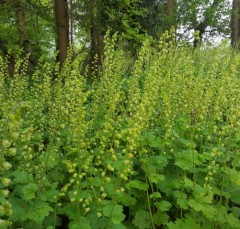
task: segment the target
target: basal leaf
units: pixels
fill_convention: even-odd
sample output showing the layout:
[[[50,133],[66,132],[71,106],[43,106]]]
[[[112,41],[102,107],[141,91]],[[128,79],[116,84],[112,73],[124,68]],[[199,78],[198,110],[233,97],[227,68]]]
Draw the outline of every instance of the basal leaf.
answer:
[[[168,223],[169,218],[168,214],[161,212],[158,211],[157,213],[153,215],[153,219],[155,224],[158,226],[160,226],[160,225]]]
[[[121,205],[115,205],[110,204],[106,205],[103,209],[103,215],[109,218],[110,218],[111,222],[114,224],[119,224],[125,219],[125,215],[121,212],[123,212],[123,206]]]
[[[79,216],[77,212],[77,208],[76,205],[75,205],[71,203],[67,204],[63,209],[63,213],[67,215],[71,220],[76,221],[78,220]]]
[[[79,221],[76,221],[70,222],[69,227],[69,229],[91,229],[91,225],[89,219],[85,217],[81,217],[77,220]]]
[[[127,188],[129,189],[133,188],[144,191],[148,190],[148,186],[149,188],[148,184],[145,183],[141,181],[137,180],[133,180],[129,181],[126,185]]]
[[[137,201],[135,197],[131,196],[131,195],[126,193],[122,193],[122,194],[117,195],[116,199],[117,197],[117,199],[122,205],[127,206],[131,206],[135,205]]]
[[[162,201],[155,203],[155,204],[159,211],[163,212],[167,211],[171,208],[172,204],[170,202],[166,201],[162,200],[164,201]]]
[[[155,192],[150,194],[150,198],[160,198],[161,197],[161,193],[159,192]]]
[[[150,162],[156,165],[157,165],[158,170],[160,170],[164,168],[168,163],[168,157],[165,155],[159,155],[155,156],[152,156],[149,158]]]
[[[48,205],[50,204],[43,202],[38,202],[40,203],[36,203],[36,205],[32,204],[31,205],[26,215],[29,220],[33,220],[34,221],[38,224],[41,224],[45,217],[49,215],[49,212],[53,211],[53,208]]]
[[[38,189],[38,186],[37,185],[33,183],[30,183],[22,187],[22,191],[25,199],[27,200],[31,200],[31,199],[35,198],[35,194]]]
[[[151,222],[150,213],[147,211],[143,210],[139,210],[137,211],[136,212],[135,217],[132,222],[136,226],[140,229],[146,229],[150,228],[151,224]]]
[[[32,182],[33,178],[32,174],[27,173],[23,171],[17,171],[13,172],[14,177],[13,182],[14,183],[27,184],[31,182]]]
[[[191,199],[188,201],[188,205],[196,211],[199,212],[200,211],[204,211],[205,207],[204,205],[200,203],[193,199]]]
[[[40,193],[40,194],[39,198],[43,201],[47,201],[55,203],[57,200],[56,195],[57,197],[59,193],[59,189],[58,191],[57,188],[58,183],[56,182],[54,183],[52,183],[50,187],[48,187]]]
[[[165,178],[165,176],[161,174],[154,173],[150,173],[149,176],[149,180],[153,183],[157,184],[159,181],[163,181]]]
[[[183,209],[188,209],[188,205],[187,196],[186,194],[178,190],[174,191],[173,190],[173,194],[176,199],[177,204]]]
[[[189,217],[185,219],[178,219],[175,223],[171,222],[167,224],[168,228],[171,229],[201,229],[200,225],[195,222],[191,217]]]
[[[115,224],[107,226],[107,228],[105,229],[127,229],[125,225],[121,224]]]

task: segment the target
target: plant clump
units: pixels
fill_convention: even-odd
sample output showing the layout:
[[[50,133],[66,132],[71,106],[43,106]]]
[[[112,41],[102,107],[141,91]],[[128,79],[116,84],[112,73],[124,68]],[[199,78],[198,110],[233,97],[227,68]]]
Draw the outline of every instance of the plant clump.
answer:
[[[14,77],[8,77],[6,60],[0,58],[0,175],[0,228],[56,228],[67,227],[72,229],[135,228],[143,229],[154,228],[239,228],[240,206],[240,148],[240,84],[239,69],[240,55],[224,45],[210,48],[198,48],[194,50],[185,44],[178,44],[168,32],[160,40],[157,46],[146,40],[140,49],[136,60],[127,59],[127,52],[116,46],[117,37],[107,38],[105,50],[105,59],[101,73],[90,82],[83,76],[81,68],[81,57],[72,62],[70,57],[60,71],[58,64],[41,62],[31,77],[27,72],[27,58],[16,61]]]

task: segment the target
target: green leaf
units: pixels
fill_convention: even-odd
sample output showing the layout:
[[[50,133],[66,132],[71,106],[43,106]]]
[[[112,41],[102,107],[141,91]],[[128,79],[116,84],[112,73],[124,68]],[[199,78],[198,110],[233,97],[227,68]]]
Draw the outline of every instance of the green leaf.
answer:
[[[115,224],[107,226],[107,228],[105,229],[127,229],[125,225],[121,224]]]
[[[103,209],[103,215],[110,218],[110,219],[113,224],[119,224],[125,219],[125,215],[121,212],[123,212],[123,206],[121,205],[115,205],[110,204],[106,205]]]
[[[130,189],[133,188],[144,191],[148,190],[149,187],[148,184],[145,183],[138,180],[133,180],[129,181],[126,185],[126,188]]]
[[[41,224],[45,217],[49,215],[49,212],[53,211],[53,208],[49,206],[49,204],[44,202],[41,202],[37,203],[32,203],[29,208],[28,212],[26,213],[26,217],[31,220],[35,221],[37,224]]]
[[[25,201],[19,198],[14,198],[10,197],[9,200],[12,205],[12,209],[14,213],[10,216],[10,220],[17,222],[18,220],[22,218],[23,215],[25,215],[26,211],[25,207],[24,209]]]
[[[191,171],[193,167],[192,156],[192,154],[188,152],[191,152],[189,151],[183,151],[176,153],[175,160],[175,165],[176,165],[182,169],[185,170]]]
[[[240,186],[240,172],[235,169],[228,168],[227,167],[226,172],[229,176],[230,181],[232,181],[235,185]]]
[[[188,205],[187,196],[186,194],[178,190],[174,191],[173,190],[173,194],[176,199],[177,204],[183,209],[187,210],[188,209]]]
[[[126,193],[122,193],[118,195],[117,195],[116,199],[117,197],[117,199],[122,205],[127,206],[131,206],[135,205],[137,201],[136,198],[131,196],[130,194]]]
[[[194,229],[192,228],[197,229],[201,229],[200,225],[195,222],[193,218],[189,216],[189,217],[186,218],[184,224],[184,228],[189,229]]]
[[[163,212],[167,211],[171,208],[172,204],[170,202],[166,201],[163,200],[163,201],[155,203],[155,204],[159,211]]]
[[[205,207],[205,206],[193,199],[192,199],[188,201],[188,205],[194,209],[195,211],[199,212],[200,211],[204,211]]]
[[[66,214],[71,220],[76,221],[78,220],[79,216],[77,212],[77,208],[76,205],[69,203],[67,205],[66,203],[66,207],[65,205],[63,209],[62,209],[64,214]]]
[[[184,187],[189,191],[191,191],[192,190],[194,186],[194,182],[188,178],[186,177],[184,177]]]
[[[52,183],[50,187],[46,187],[46,189],[41,192],[39,197],[42,201],[46,201],[55,203],[57,200],[56,196],[57,197],[59,193],[59,191],[57,189],[58,183],[56,182],[54,183]]]
[[[171,229],[201,229],[200,225],[195,222],[191,217],[189,217],[185,219],[180,219],[175,222],[176,223],[171,222],[167,224],[168,228]]]
[[[233,213],[233,214],[236,218],[240,218],[240,208],[238,207],[232,207],[231,210]]]
[[[149,176],[149,180],[153,183],[157,184],[159,181],[163,181],[165,178],[165,176],[161,174],[154,173],[150,173]]]
[[[151,156],[149,159],[151,163],[157,165],[157,169],[160,170],[162,170],[168,163],[168,156],[166,155],[158,155],[156,156]]]
[[[143,210],[139,210],[137,211],[136,212],[135,217],[132,222],[136,226],[140,229],[146,229],[150,228],[151,224],[151,220],[150,213],[147,211]]]
[[[38,189],[38,186],[37,185],[33,183],[30,183],[22,187],[22,191],[25,199],[27,200],[31,200],[31,199],[35,198],[35,194]]]
[[[155,193],[150,194],[150,198],[160,198],[161,197],[161,193],[157,192],[153,192]]]
[[[240,197],[239,192],[240,194],[240,188],[238,187],[233,188],[235,187],[233,187],[230,189],[229,190],[231,201],[237,204],[240,204]]]
[[[13,179],[13,183],[28,184],[28,183],[32,182],[33,178],[32,174],[27,173],[22,171],[15,171],[14,173],[13,171],[13,175],[15,178]]]
[[[80,229],[78,228],[85,229],[91,229],[91,225],[89,219],[85,217],[81,217],[77,220],[79,221],[76,221],[70,222],[69,227],[69,229]]]
[[[157,213],[153,215],[153,219],[155,224],[158,226],[160,226],[160,225],[168,223],[169,218],[168,214],[161,212],[158,211]]]

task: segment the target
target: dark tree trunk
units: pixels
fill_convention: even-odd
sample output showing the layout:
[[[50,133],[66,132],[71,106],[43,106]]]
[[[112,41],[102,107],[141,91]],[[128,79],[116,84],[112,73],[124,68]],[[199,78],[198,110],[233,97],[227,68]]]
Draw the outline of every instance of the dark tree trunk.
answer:
[[[166,30],[170,30],[173,26],[175,29],[176,25],[176,0],[167,0],[165,8],[166,10],[166,14],[167,18],[166,23]]]
[[[231,45],[234,46],[238,45],[238,43],[240,35],[240,0],[233,0],[232,6],[232,10],[231,25]]]
[[[91,43],[90,60],[89,58],[90,64],[90,71],[92,72],[102,66],[103,59],[104,53],[104,37],[102,29],[99,27],[99,23],[97,22],[98,14],[99,13],[97,7],[96,1],[94,0],[90,0],[89,3],[90,4],[89,7],[90,11],[89,11],[91,22],[90,32],[91,38]]]
[[[0,48],[2,54],[4,54],[2,55],[6,57],[7,55],[8,59],[8,74],[11,76],[15,75],[14,74],[14,69],[15,61],[13,55],[9,54],[7,49],[7,45],[6,42],[0,39]],[[8,1],[4,0],[0,0],[0,4],[4,4]]]
[[[212,4],[206,9],[204,17],[204,20],[197,25],[194,29],[195,33],[197,31],[199,32],[199,36],[194,39],[194,46],[195,48],[200,44],[202,43],[203,37],[205,33],[207,28],[209,25],[209,21],[211,21],[211,13],[209,13],[215,9],[221,2],[221,0],[214,0]]]
[[[23,0],[17,0],[16,3],[15,8],[16,6],[16,20],[19,36],[19,43],[22,48],[24,52],[24,54],[30,54],[29,61],[30,66],[28,67],[33,68],[35,67],[37,62],[36,59],[34,59],[33,55],[30,55],[33,53],[30,42],[30,38],[27,33],[26,18],[26,12]]]
[[[194,31],[197,32],[198,30],[199,34],[198,32],[198,37],[195,37],[194,42],[194,48],[195,48],[200,44],[201,44],[203,39],[203,35],[205,34],[207,26],[207,24],[204,20],[203,22],[201,22],[198,26],[194,28]]]
[[[73,45],[74,41],[74,19],[75,21],[73,7],[73,2],[74,1],[70,0],[69,5],[70,5],[69,8],[70,14],[69,12],[70,27],[70,44]]]
[[[7,46],[7,45],[4,41],[0,40],[0,49],[4,57],[7,58],[8,66],[8,73],[11,78],[14,74],[15,59],[14,59],[13,55],[8,53]]]
[[[55,0],[54,3],[55,3],[54,8],[55,12],[56,30],[57,35],[56,44],[57,52],[58,50],[57,60],[62,66],[67,57],[67,53],[69,44],[69,24],[68,9],[68,5],[67,0]]]

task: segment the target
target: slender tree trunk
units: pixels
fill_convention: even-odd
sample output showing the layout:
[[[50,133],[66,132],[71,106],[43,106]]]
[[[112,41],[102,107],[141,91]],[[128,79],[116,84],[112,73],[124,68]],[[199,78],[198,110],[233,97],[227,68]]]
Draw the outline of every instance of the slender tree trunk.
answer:
[[[16,18],[17,24],[20,40],[21,45],[25,45],[26,37],[25,19],[25,11],[24,9],[22,0],[18,0],[16,3]],[[24,49],[27,47],[23,47]]]
[[[166,10],[167,17],[166,26],[166,30],[170,30],[173,26],[175,29],[176,25],[176,0],[167,0],[165,8]]]
[[[102,66],[104,55],[104,36],[99,30],[98,35],[98,39],[97,43],[98,47],[98,65],[101,66]]]
[[[240,0],[233,0],[232,6],[232,10],[231,25],[231,44],[232,46],[236,46],[239,40],[240,34]]]
[[[209,24],[209,22],[211,19],[211,13],[214,9],[216,7],[220,4],[221,0],[214,0],[210,6],[206,9],[204,17],[204,20],[197,25],[194,29],[195,33],[197,30],[199,33],[198,37],[194,39],[194,48],[195,48],[200,44],[202,43],[203,37]],[[197,22],[197,19],[196,20]]]
[[[90,0],[89,4],[90,13],[89,11],[91,23],[90,31],[91,39],[91,43],[90,60],[90,67],[91,72],[96,70],[96,66],[98,69],[102,64],[104,53],[104,38],[103,34],[102,34],[97,21],[98,11],[95,0]]]
[[[90,63],[91,71],[93,71],[95,67],[95,60],[97,53],[97,35],[96,20],[96,16],[95,14],[96,10],[95,0],[90,0],[89,3],[90,15],[91,25],[90,30],[91,42],[90,59]]]
[[[3,40],[0,39],[0,49],[4,57],[5,55],[5,57],[8,56],[8,72],[10,77],[12,77],[14,74],[14,69],[15,61],[13,55],[8,53],[7,44],[7,42]],[[5,0],[0,0],[0,4],[4,4],[8,2]]]
[[[63,64],[67,57],[67,53],[69,44],[69,24],[68,9],[68,5],[67,0],[55,0],[54,3],[55,3],[54,8],[55,12],[56,30],[57,36],[56,43],[56,47],[58,51],[57,61],[60,62],[60,65],[64,65]]]
[[[70,42],[72,46],[74,42],[74,18],[73,5],[73,1],[71,0],[69,2],[69,7],[70,13],[69,17],[70,21]]]

